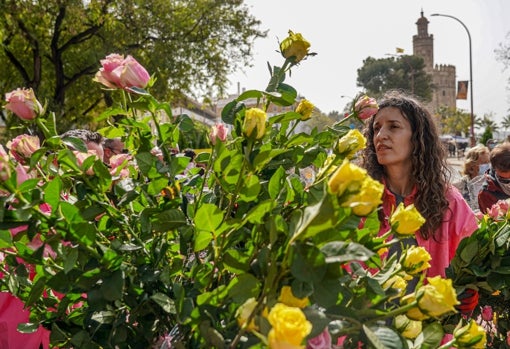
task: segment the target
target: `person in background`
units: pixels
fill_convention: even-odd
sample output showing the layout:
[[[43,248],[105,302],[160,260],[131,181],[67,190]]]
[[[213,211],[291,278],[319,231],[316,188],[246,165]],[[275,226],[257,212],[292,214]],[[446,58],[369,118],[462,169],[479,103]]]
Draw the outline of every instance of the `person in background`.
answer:
[[[121,154],[126,152],[125,151],[124,144],[120,138],[103,138],[102,142],[103,152],[104,152],[103,161],[106,165],[110,164],[110,159],[112,156]]]
[[[496,203],[500,200],[505,200],[510,198],[510,142],[506,142],[496,145],[490,152],[490,160],[491,168],[485,176],[485,180],[478,195],[478,202],[480,211],[485,214]]]
[[[495,149],[493,148],[497,145],[497,141],[493,139],[490,139],[486,141],[486,145],[489,149],[490,150]]]
[[[379,214],[381,225],[380,236],[390,229],[389,218],[398,205],[403,202],[406,207],[412,203],[426,220],[422,227],[410,238],[404,241],[404,246],[418,245],[427,250],[431,257],[430,267],[427,271],[427,277],[439,276],[445,277],[445,271],[454,255],[461,240],[470,235],[478,228],[476,217],[458,190],[449,184],[450,171],[446,162],[445,152],[438,135],[435,124],[429,112],[416,100],[399,92],[391,91],[385,95],[379,103],[379,111],[367,121],[365,133],[367,145],[362,154],[362,165],[372,177],[383,183],[385,187],[382,199],[383,204]],[[470,313],[475,308],[478,295],[476,291],[471,290],[458,298],[463,298],[458,309],[465,313]],[[388,253],[402,253],[400,244],[394,244]]]
[[[467,203],[475,213],[479,211],[478,196],[485,179],[484,174],[489,170],[490,166],[489,159],[490,151],[485,145],[479,144],[467,150],[462,171],[463,178],[459,181],[452,184],[459,189]]]
[[[73,138],[77,138],[81,140],[86,144],[87,150],[93,152],[102,160],[104,156],[104,151],[102,143],[103,139],[102,135],[97,132],[92,131],[84,129],[74,129],[64,132],[60,137],[63,139],[72,137]]]

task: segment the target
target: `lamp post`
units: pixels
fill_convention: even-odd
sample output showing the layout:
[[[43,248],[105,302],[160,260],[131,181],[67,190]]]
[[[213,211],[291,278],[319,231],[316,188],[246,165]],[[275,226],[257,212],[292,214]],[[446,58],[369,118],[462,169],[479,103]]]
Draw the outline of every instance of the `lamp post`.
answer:
[[[431,14],[431,16],[439,16],[452,18],[458,22],[463,26],[467,33],[469,42],[469,58],[470,80],[470,119],[471,123],[470,126],[470,130],[471,146],[474,146],[476,142],[475,138],[474,129],[474,124],[473,101],[473,88],[472,65],[472,53],[471,36],[469,31],[466,25],[459,19],[451,15],[434,13],[436,14]]]

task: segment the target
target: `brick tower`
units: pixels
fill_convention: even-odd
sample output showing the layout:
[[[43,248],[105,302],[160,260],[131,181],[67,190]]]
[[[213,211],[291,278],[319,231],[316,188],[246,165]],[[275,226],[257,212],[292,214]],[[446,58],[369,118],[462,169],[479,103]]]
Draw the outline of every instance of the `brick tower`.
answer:
[[[428,26],[429,22],[421,10],[421,16],[416,22],[418,33],[413,36],[413,55],[418,56],[423,58],[425,66],[425,71],[432,76],[433,90],[432,100],[427,106],[432,113],[435,113],[442,105],[451,108],[456,108],[456,70],[454,65],[434,64],[433,34],[428,34]]]

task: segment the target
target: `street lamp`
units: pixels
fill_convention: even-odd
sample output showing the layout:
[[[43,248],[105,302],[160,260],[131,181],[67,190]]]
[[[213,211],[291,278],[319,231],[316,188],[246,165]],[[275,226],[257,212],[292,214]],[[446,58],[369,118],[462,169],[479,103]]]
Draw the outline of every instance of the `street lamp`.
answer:
[[[473,88],[472,65],[472,53],[471,36],[469,31],[465,24],[459,19],[451,15],[441,14],[435,13],[437,14],[431,14],[431,16],[439,16],[452,18],[461,24],[467,32],[469,41],[469,52],[470,86],[470,113],[471,123],[470,127],[471,139],[471,146],[474,146],[476,142],[475,138],[474,129],[474,124],[473,101]]]

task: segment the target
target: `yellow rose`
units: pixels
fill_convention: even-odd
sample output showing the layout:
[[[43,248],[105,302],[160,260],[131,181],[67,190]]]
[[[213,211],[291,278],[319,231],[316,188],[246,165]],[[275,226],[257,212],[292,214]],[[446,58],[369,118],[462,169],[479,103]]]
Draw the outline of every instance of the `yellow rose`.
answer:
[[[314,109],[314,105],[309,101],[305,99],[302,99],[299,103],[295,111],[300,114],[301,114],[301,120],[304,121],[310,119],[312,115],[312,113]]]
[[[306,318],[302,310],[296,307],[290,307],[281,303],[277,303],[271,310],[268,317],[268,320],[272,327],[268,335],[269,347],[273,349],[276,348],[300,348],[303,341],[312,330],[312,325]]]
[[[262,110],[258,108],[251,108],[245,111],[245,116],[243,126],[243,133],[249,138],[257,140],[261,139],[264,135],[266,130],[266,121],[267,117],[266,113]]]
[[[456,312],[455,305],[459,305],[455,289],[453,288],[451,279],[444,279],[439,276],[428,278],[427,277],[428,283],[419,289],[416,296],[418,300],[418,306],[422,312],[432,317],[439,317],[451,312]]]
[[[416,306],[407,311],[405,315],[410,319],[417,321],[423,321],[430,318],[430,317],[422,312],[418,306],[417,302],[416,301],[416,295],[415,293],[411,293],[401,298],[401,305],[407,305],[416,302]]]
[[[308,41],[304,39],[300,33],[294,33],[289,29],[289,36],[283,40],[280,44],[280,49],[282,54],[284,58],[289,59],[294,59],[292,63],[297,63],[299,62],[308,55],[308,51],[311,45]]]
[[[359,167],[350,163],[346,158],[342,164],[338,167],[331,177],[328,182],[328,186],[331,192],[332,193],[338,196],[340,196],[347,192],[347,193],[352,194],[358,192],[361,188],[363,183],[368,176],[366,170]]]
[[[247,300],[237,309],[236,314],[237,321],[239,326],[242,327],[245,325],[248,319],[251,315],[255,309],[257,305],[256,299],[252,297]],[[246,330],[249,331],[257,330],[258,328],[254,322],[254,318],[253,316],[250,322],[246,327]]]
[[[486,332],[484,328],[476,323],[474,319],[471,319],[469,323],[465,326],[454,330],[453,335],[457,340],[457,344],[453,344],[457,347],[461,348],[465,347],[472,348],[485,348],[487,339],[486,338]]]
[[[413,235],[425,222],[425,220],[413,204],[406,207],[405,208],[403,203],[400,203],[390,218],[390,223],[392,227],[396,232],[398,237],[404,237],[409,235]]]
[[[383,286],[384,289],[390,289],[388,288],[394,289],[397,293],[396,295],[390,298],[391,299],[399,298],[405,295],[407,287],[407,283],[405,279],[398,275],[394,275],[396,276],[393,276],[384,283]]]
[[[302,308],[306,307],[309,303],[309,301],[308,297],[303,298],[299,298],[295,297],[290,286],[283,286],[280,295],[278,299],[279,302],[291,307],[295,307]]]
[[[402,255],[401,260],[401,264],[403,269],[407,274],[415,276],[422,272],[430,267],[429,261],[432,259],[430,255],[425,248],[417,246],[410,246]]]
[[[366,216],[379,206],[382,202],[381,198],[384,190],[384,186],[379,182],[373,179],[368,175],[363,182],[359,191],[359,192],[349,197],[342,205],[344,207],[351,207],[354,214],[360,216]]]
[[[415,321],[410,319],[404,315],[398,315],[395,319],[395,326],[398,331],[401,332],[402,336],[409,339],[413,339],[417,337],[422,331],[422,321]]]
[[[351,159],[355,153],[362,149],[366,147],[366,140],[365,138],[358,129],[351,129],[348,133],[341,138],[339,140],[336,148],[339,155]]]

